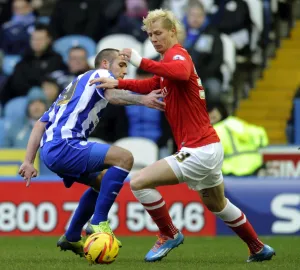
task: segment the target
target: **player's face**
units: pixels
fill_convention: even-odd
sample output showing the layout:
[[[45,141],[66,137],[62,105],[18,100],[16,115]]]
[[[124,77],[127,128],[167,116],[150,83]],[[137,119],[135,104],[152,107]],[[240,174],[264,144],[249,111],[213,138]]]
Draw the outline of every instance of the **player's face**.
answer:
[[[220,121],[222,118],[222,116],[218,109],[213,109],[213,110],[209,112],[210,123],[213,125]]]
[[[188,24],[191,28],[195,28],[196,29],[200,28],[204,21],[205,17],[204,12],[201,8],[193,7],[189,9],[187,18]]]
[[[127,62],[120,58],[122,57],[118,55],[112,63],[109,69],[113,74],[115,78],[119,79],[123,79],[127,73]]]
[[[29,117],[32,119],[37,120],[41,117],[46,110],[46,105],[42,102],[38,100],[31,102],[28,108]]]
[[[42,83],[42,88],[45,95],[48,101],[52,102],[51,103],[55,101],[59,94],[59,88],[56,84],[49,82],[46,81]]]
[[[47,32],[43,30],[37,30],[32,33],[30,43],[31,41],[31,47],[35,53],[41,54],[42,53],[48,48],[51,42],[51,38],[49,37]]]
[[[174,29],[170,30],[165,29],[162,24],[161,20],[156,20],[158,21],[153,22],[147,31],[149,38],[153,45],[155,49],[158,53],[163,54],[170,48],[174,45],[174,39],[176,39],[175,31]]]

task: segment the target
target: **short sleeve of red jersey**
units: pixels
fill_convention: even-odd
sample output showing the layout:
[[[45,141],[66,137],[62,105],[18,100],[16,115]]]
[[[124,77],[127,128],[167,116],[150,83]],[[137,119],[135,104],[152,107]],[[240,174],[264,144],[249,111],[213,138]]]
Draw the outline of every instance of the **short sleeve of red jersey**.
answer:
[[[188,54],[184,48],[178,44],[175,45],[167,51],[164,58],[161,62],[157,62],[149,59],[143,58],[141,63],[140,68],[144,70],[152,73],[159,76],[174,80],[189,80],[192,70],[193,70],[191,61]]]

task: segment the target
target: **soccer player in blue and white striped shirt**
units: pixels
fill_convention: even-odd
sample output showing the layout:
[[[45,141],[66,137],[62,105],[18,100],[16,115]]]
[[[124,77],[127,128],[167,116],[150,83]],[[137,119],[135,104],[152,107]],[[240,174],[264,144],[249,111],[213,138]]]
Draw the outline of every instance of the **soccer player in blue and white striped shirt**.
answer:
[[[127,176],[133,165],[133,158],[130,152],[119,147],[87,141],[88,137],[97,125],[108,102],[120,105],[143,105],[163,111],[165,104],[158,99],[163,96],[158,89],[145,96],[132,94],[128,91],[96,89],[96,85],[90,85],[90,80],[101,77],[114,78],[122,78],[126,75],[127,67],[126,61],[119,55],[119,51],[114,49],[104,49],[96,56],[95,63],[96,70],[89,71],[79,76],[71,82],[49,109],[34,126],[28,143],[25,160],[21,166],[19,172],[29,186],[32,177],[37,176],[37,171],[33,165],[38,148],[41,147],[41,156],[46,166],[61,177],[66,187],[70,188],[75,181],[92,187],[83,194],[67,232],[61,237],[57,244],[61,249],[70,250],[83,257],[83,242],[81,238],[81,232],[83,227],[94,213],[89,228],[90,233],[102,231],[113,235],[108,223],[108,213]],[[105,174],[99,177],[99,172],[103,171],[104,166],[109,167]],[[120,247],[122,242],[118,241]]]

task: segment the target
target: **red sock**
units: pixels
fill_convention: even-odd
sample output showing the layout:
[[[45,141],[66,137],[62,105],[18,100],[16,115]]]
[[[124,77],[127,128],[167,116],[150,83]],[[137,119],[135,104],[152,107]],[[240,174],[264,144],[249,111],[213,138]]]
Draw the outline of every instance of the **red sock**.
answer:
[[[174,225],[168,211],[164,200],[161,197],[161,199],[155,202],[151,203],[142,203],[144,207],[152,218],[154,222],[155,222],[159,229],[161,234],[165,235],[171,238],[175,238],[174,237],[178,232],[178,230]]]
[[[262,249],[264,245],[258,238],[258,236],[249,221],[247,220],[245,215],[241,212],[241,216],[237,219],[233,221],[229,222],[224,222],[247,244],[252,255],[258,252]]]

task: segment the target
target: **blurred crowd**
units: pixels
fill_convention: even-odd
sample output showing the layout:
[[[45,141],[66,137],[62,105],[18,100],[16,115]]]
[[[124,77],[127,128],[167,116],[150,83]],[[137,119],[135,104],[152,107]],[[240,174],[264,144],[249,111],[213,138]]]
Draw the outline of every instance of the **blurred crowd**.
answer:
[[[216,120],[212,120],[213,125],[230,117],[228,112],[224,113],[234,86],[234,77],[238,71],[238,65],[244,64],[249,72],[249,64],[264,68],[267,48],[271,44],[278,45],[277,20],[285,20],[289,23],[292,11],[291,1],[253,0],[94,0],[0,0],[0,63],[1,67],[0,80],[0,117],[0,126],[3,131],[0,137],[0,147],[11,148],[25,148],[33,125],[49,107],[63,89],[78,75],[94,68],[89,60],[103,39],[113,34],[124,34],[132,36],[137,42],[143,43],[147,42],[147,34],[141,30],[142,20],[149,10],[162,7],[172,10],[184,25],[185,35],[181,41],[192,57],[197,71],[206,90],[208,107],[211,113],[214,108],[219,108],[224,114]],[[164,115],[160,112],[139,106],[117,107],[109,105],[93,136],[110,143],[127,136],[144,137],[154,141],[161,150],[161,155],[171,154],[176,147],[172,143],[172,136]],[[66,46],[61,40],[71,35],[80,35],[83,41]],[[262,136],[264,143],[251,144],[251,152],[268,143],[263,132],[258,132],[258,137]],[[145,78],[152,75],[138,69],[133,76],[137,78]],[[245,77],[244,84],[251,83],[251,78]],[[160,60],[153,54],[153,59]],[[252,174],[256,168],[247,173]],[[233,119],[226,123],[234,123]],[[236,174],[230,170],[228,174]]]

